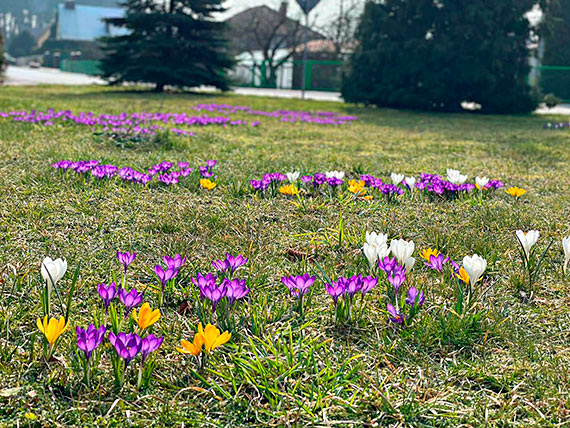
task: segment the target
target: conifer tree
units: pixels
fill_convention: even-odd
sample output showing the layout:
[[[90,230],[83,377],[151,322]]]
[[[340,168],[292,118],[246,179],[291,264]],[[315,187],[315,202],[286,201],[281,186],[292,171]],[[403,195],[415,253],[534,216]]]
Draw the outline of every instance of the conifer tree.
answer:
[[[154,83],[157,91],[162,91],[166,85],[180,87],[213,86],[223,90],[228,89],[227,70],[234,65],[228,50],[224,23],[214,20],[213,14],[224,11],[222,4],[224,0],[126,0],[122,5],[126,10],[124,18],[108,19],[108,24],[127,29],[127,34],[104,38],[103,45],[105,56],[102,62],[102,76],[112,83],[129,82],[139,82]]]

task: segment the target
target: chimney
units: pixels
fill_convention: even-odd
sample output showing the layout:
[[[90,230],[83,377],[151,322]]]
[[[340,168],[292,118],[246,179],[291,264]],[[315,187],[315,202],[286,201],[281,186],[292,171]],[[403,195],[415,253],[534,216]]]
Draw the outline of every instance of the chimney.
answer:
[[[282,1],[279,9],[279,13],[283,16],[285,17],[287,16],[288,6],[288,1]]]
[[[65,0],[65,9],[70,10],[74,10],[75,8],[75,0]]]

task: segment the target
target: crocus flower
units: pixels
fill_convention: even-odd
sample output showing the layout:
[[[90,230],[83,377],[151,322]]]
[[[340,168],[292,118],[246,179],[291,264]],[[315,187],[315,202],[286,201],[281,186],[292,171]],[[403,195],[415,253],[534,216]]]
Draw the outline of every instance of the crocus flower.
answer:
[[[459,170],[452,169],[448,168],[447,171],[447,177],[448,181],[454,184],[459,185],[463,184],[468,179],[467,175],[462,175]]]
[[[374,232],[366,232],[365,236],[366,242],[370,245],[374,245],[378,246],[387,245],[388,235],[386,234]]]
[[[67,328],[67,324],[63,316],[58,320],[55,318],[50,318],[48,323],[48,316],[46,315],[43,320],[43,321],[38,317],[36,324],[41,333],[43,333],[50,346],[53,346],[59,337],[64,333]]]
[[[236,300],[242,299],[244,297],[250,292],[250,289],[246,287],[245,282],[247,281],[236,278],[230,280],[226,278],[223,281],[226,287],[226,297],[228,300],[228,304],[232,307]]]
[[[229,264],[227,260],[215,260],[213,261],[212,262],[212,266],[217,270],[221,272],[224,272],[229,269]]]
[[[200,186],[210,191],[211,190],[213,190],[217,185],[218,184],[214,182],[209,179],[200,179]]]
[[[162,345],[164,337],[157,338],[154,334],[151,334],[146,337],[142,339],[141,346],[141,356],[143,365],[149,354],[155,351]]]
[[[41,267],[41,274],[45,282],[49,285],[54,286],[63,277],[67,270],[67,262],[60,258],[53,260],[47,256],[42,262]]]
[[[204,297],[208,299],[212,302],[212,312],[215,312],[217,304],[225,297],[227,292],[227,288],[226,283],[222,282],[222,283],[218,285],[214,282],[210,282],[205,286],[200,288],[201,294]]]
[[[172,269],[177,272],[186,261],[186,257],[182,258],[181,255],[177,254],[173,257],[165,256],[162,257],[163,262],[166,264],[167,268]]]
[[[300,172],[298,171],[294,171],[296,172],[290,172],[286,173],[287,179],[290,183],[295,183],[298,179],[300,175]]]
[[[408,297],[406,298],[405,302],[413,308],[417,299],[418,306],[422,306],[424,302],[425,298],[423,291],[419,291],[414,287],[410,287],[408,291]]]
[[[403,315],[398,311],[396,309],[392,304],[388,303],[387,306],[387,312],[391,315],[390,320],[391,321],[399,324],[403,323],[404,319]]]
[[[487,188],[486,187],[488,184],[490,180],[486,177],[481,177],[477,176],[475,179],[476,186],[478,190],[482,190]]]
[[[345,286],[345,291],[348,296],[352,300],[354,296],[357,292],[361,290],[362,286],[362,275],[358,274],[346,279]]]
[[[405,176],[404,181],[406,185],[410,190],[414,190],[415,189],[416,179],[415,177],[406,177]]]
[[[237,256],[234,257],[234,256],[228,253],[226,253],[226,260],[229,266],[230,270],[232,274],[236,272],[238,268],[244,265],[248,262],[248,258],[246,257],[244,258],[241,254]]]
[[[160,265],[156,265],[155,268],[155,273],[162,285],[162,289],[164,290],[165,286],[168,282],[170,280],[175,277],[178,273],[178,272],[179,271],[169,267],[165,272],[164,268]]]
[[[567,267],[570,262],[570,236],[569,236],[562,239],[562,244],[565,256],[564,266],[563,264],[564,271],[566,271]]]
[[[126,252],[122,253],[119,251],[117,251],[117,258],[122,265],[123,263],[125,274],[130,264],[135,260],[136,256],[136,252],[130,253],[131,252]]]
[[[437,249],[427,248],[428,249],[424,249],[420,252],[420,256],[429,262],[432,255],[437,257],[439,253]]]
[[[479,280],[483,274],[487,266],[487,261],[481,257],[474,253],[473,257],[465,256],[463,260],[463,266],[468,275],[469,279],[471,285],[475,285]]]
[[[513,187],[511,187],[505,190],[505,192],[512,196],[517,200],[527,192],[526,190],[515,186]]]
[[[527,232],[523,232],[522,230],[517,230],[516,233],[517,238],[523,248],[526,260],[529,260],[530,252],[531,248],[535,245],[538,240],[540,233],[536,230],[531,230]]]
[[[437,257],[432,254],[429,261],[425,263],[429,268],[441,272],[443,271],[443,266],[448,260],[448,258],[444,259],[443,254],[439,254]]]
[[[393,185],[398,185],[403,181],[405,177],[403,174],[399,174],[394,172],[392,172],[390,176]]]
[[[377,261],[384,258],[388,256],[389,252],[388,246],[384,243],[380,245],[372,245],[366,242],[363,247],[363,251],[370,265],[374,266]]]
[[[470,280],[467,271],[462,267],[460,267],[456,272],[455,274],[456,278],[457,278],[466,284],[468,284]]]
[[[181,348],[177,348],[178,351],[184,354],[191,354],[197,357],[202,351],[202,347],[204,347],[204,351],[208,354],[216,348],[223,345],[229,341],[232,335],[227,331],[223,333],[215,326],[211,324],[206,325],[205,330],[200,322],[198,326],[198,331],[194,337],[193,344],[186,340],[181,340]]]
[[[126,313],[130,313],[131,309],[139,305],[142,301],[143,297],[143,292],[140,293],[134,288],[127,292],[126,289],[120,289],[119,294],[119,300],[122,302],[126,309]]]
[[[330,283],[325,283],[325,288],[328,294],[332,297],[335,307],[337,306],[337,302],[339,297],[345,293],[346,287],[346,278],[339,277],[337,281],[333,281]]]
[[[215,286],[215,283],[217,279],[217,276],[212,274],[213,273],[209,273],[205,276],[199,273],[198,272],[196,278],[191,278],[191,280],[195,285],[199,287],[200,291],[200,296],[202,300],[203,296],[202,290],[206,287]]]
[[[413,268],[415,264],[416,259],[413,257],[408,257],[404,263],[404,267],[406,271],[406,272],[410,273]]]
[[[116,335],[111,331],[109,334],[109,340],[115,348],[117,355],[125,361],[125,366],[127,366],[137,354],[141,351],[142,345],[142,339],[135,333],[130,333],[126,334],[121,332]]]
[[[99,347],[103,340],[106,332],[106,327],[103,325],[97,329],[94,324],[90,324],[87,329],[83,329],[78,326],[76,328],[77,341],[77,345],[80,350],[84,352],[86,361],[89,361],[92,353],[95,349]]]
[[[399,264],[403,266],[406,262],[412,255],[415,249],[415,245],[413,241],[406,241],[402,239],[397,240],[392,240],[390,244],[390,250],[397,260]]]
[[[285,286],[289,289],[291,295],[298,298],[304,296],[315,281],[315,277],[306,273],[302,275],[298,276],[293,275],[286,277],[282,277],[281,280]]]
[[[107,313],[111,301],[117,296],[117,289],[116,284],[113,282],[107,286],[103,283],[98,284],[97,289],[100,296],[103,300],[105,307]]]
[[[391,272],[388,276],[388,280],[390,284],[394,287],[395,291],[396,295],[397,294],[400,287],[405,281],[406,279],[406,275],[405,270],[401,266],[397,266],[397,268]]]
[[[148,302],[145,302],[141,307],[137,316],[137,310],[133,308],[132,317],[137,324],[141,330],[149,327],[158,321],[161,315],[160,310],[158,309],[152,310]]]
[[[278,191],[282,194],[291,196],[296,195],[299,193],[299,189],[293,184],[288,184],[283,186],[279,187]]]
[[[325,177],[328,178],[335,178],[339,180],[343,180],[345,176],[345,173],[346,172],[333,170],[334,171],[326,171],[325,173]]]
[[[362,278],[362,285],[360,291],[363,296],[364,296],[375,287],[378,283],[378,279],[371,276],[366,277]]]
[[[390,258],[387,256],[382,259],[379,260],[378,264],[379,268],[385,272],[387,274],[388,274],[395,270],[398,265],[396,259],[397,258]]]

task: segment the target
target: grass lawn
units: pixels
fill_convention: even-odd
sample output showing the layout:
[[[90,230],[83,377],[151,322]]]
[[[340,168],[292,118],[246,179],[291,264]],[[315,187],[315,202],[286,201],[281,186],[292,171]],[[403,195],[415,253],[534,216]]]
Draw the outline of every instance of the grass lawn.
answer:
[[[340,112],[360,117],[352,124],[335,126],[281,122],[278,118],[233,114],[232,119],[260,120],[260,126],[195,127],[196,137],[172,136],[126,144],[93,133],[89,127],[58,124],[48,127],[0,118],[0,231],[3,238],[0,253],[0,426],[445,426],[567,426],[570,422],[570,281],[562,275],[562,237],[570,235],[570,130],[543,131],[545,121],[565,118],[433,114],[363,108],[334,103],[221,95],[155,94],[91,87],[0,87],[0,111],[46,109],[115,113],[140,111],[190,113],[197,103],[226,103],[270,111],[281,109]],[[135,388],[140,356],[128,368],[124,386],[116,390],[111,359],[116,351],[106,338],[99,351],[96,372],[87,388],[79,363],[75,329],[104,318],[96,284],[120,280],[122,269],[116,258],[117,250],[138,252],[129,270],[129,287],[136,286],[154,309],[159,303],[154,267],[163,255],[186,255],[174,292],[168,292],[152,332],[165,340],[153,356],[155,369],[148,388]],[[392,171],[418,176],[422,172],[445,175],[447,167],[459,169],[471,179],[483,175],[529,191],[517,202],[500,188],[482,200],[473,194],[449,202],[405,195],[390,201],[380,197],[368,202],[326,197],[306,198],[304,207],[295,206],[296,198],[255,196],[247,182],[268,172],[344,170],[353,178],[365,172],[388,181]],[[405,284],[425,291],[425,304],[405,329],[389,321],[386,312],[388,284],[385,278],[366,296],[365,305],[349,322],[335,322],[331,300],[319,277],[304,300],[303,314],[280,280],[283,275],[324,272],[332,278],[369,272],[362,248],[367,230],[415,241],[417,261]],[[187,185],[145,187],[112,180],[97,181],[59,174],[50,165],[62,159],[99,161],[144,170],[161,161],[188,161],[194,168],[211,158],[217,160],[218,187],[211,191]],[[71,306],[70,327],[61,337],[50,362],[42,358],[42,336],[36,327],[36,317],[42,317],[40,263],[45,256],[65,258],[70,268],[57,287],[65,297],[79,262],[80,272]],[[227,252],[250,257],[240,274],[252,291],[232,309],[232,321],[197,310],[197,289],[189,280],[198,272],[213,272],[211,260],[224,258]],[[464,317],[454,316],[454,282],[427,268],[418,253],[429,246],[460,262],[465,255],[479,254],[489,262],[483,280],[473,286],[477,302]],[[202,371],[195,358],[176,351],[181,339],[191,340],[201,319],[231,329],[231,341],[216,349]],[[538,257],[553,239],[532,290],[526,285],[515,230],[539,229]],[[51,308],[54,316],[62,315],[55,294]],[[188,300],[187,311],[178,310]]]

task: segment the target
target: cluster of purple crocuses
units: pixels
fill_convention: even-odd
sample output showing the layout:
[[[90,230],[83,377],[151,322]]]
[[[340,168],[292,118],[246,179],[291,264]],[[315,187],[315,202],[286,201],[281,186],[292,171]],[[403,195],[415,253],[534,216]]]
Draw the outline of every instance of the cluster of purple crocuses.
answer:
[[[279,110],[270,112],[253,109],[247,106],[237,106],[225,104],[218,104],[212,103],[210,104],[200,104],[194,107],[195,110],[215,113],[230,114],[241,113],[258,116],[279,118],[283,122],[302,122],[323,125],[340,125],[349,124],[359,119],[355,116],[344,115],[334,112],[310,112],[290,110]]]
[[[188,177],[194,172],[194,168],[190,167],[188,162],[177,162],[177,169],[172,162],[165,161],[154,165],[145,172],[138,171],[128,167],[119,168],[118,166],[111,164],[102,164],[97,160],[78,161],[62,160],[52,164],[52,167],[58,170],[65,171],[73,171],[77,174],[82,175],[90,175],[97,179],[111,179],[116,177],[122,181],[146,185],[152,181],[153,179],[167,186],[178,184],[182,178]],[[212,160],[208,160],[205,165],[199,167],[201,176],[207,178],[213,175],[213,168],[218,161]]]
[[[235,256],[227,253],[225,259],[217,260],[212,261],[212,266],[219,274],[208,273],[204,275],[197,273],[196,277],[190,279],[199,289],[201,302],[205,299],[209,300],[212,305],[212,313],[214,313],[219,303],[225,298],[229,307],[232,308],[237,301],[247,296],[250,290],[246,285],[246,280],[234,277],[235,272],[247,263],[248,258],[241,255]]]
[[[109,341],[114,347],[118,357],[123,360],[126,368],[133,359],[140,353],[141,357],[141,371],[149,354],[157,350],[163,342],[163,337],[157,337],[153,334],[142,337],[135,333],[109,332],[108,337]],[[103,302],[105,313],[109,315],[109,307],[116,296],[125,308],[125,320],[133,309],[141,304],[143,300],[143,293],[138,291],[134,288],[128,290],[113,282],[108,285],[101,283],[97,286],[97,291]],[[92,323],[85,329],[76,327],[77,345],[84,355],[83,365],[87,382],[89,382],[90,362],[94,353],[104,340],[108,328],[104,325],[97,327]],[[136,258],[136,253],[117,251],[117,259],[123,266],[123,277],[125,281],[128,268]]]
[[[304,175],[299,177],[300,184],[310,190],[315,190],[319,188],[323,185],[327,185],[332,188],[336,188],[344,183],[344,180],[338,177],[332,176],[328,176],[322,173],[316,173],[313,175]],[[274,193],[279,185],[284,181],[288,180],[287,175],[276,172],[274,173],[266,173],[261,180],[250,180],[250,184],[253,190],[263,192],[269,189]]]
[[[390,317],[390,321],[400,324],[410,321],[424,303],[425,299],[424,293],[413,286],[408,289],[407,296],[404,301],[409,309],[407,315],[402,301],[403,297],[400,294],[400,289],[407,279],[406,272],[406,268],[400,265],[395,258],[386,257],[378,261],[378,267],[385,272],[388,281],[392,286],[394,291],[393,296],[393,303],[387,303],[387,311]]]
[[[49,108],[46,112],[35,110],[29,111],[20,111],[0,112],[0,117],[10,118],[16,122],[41,124],[45,126],[52,126],[57,123],[78,125],[88,127],[94,132],[105,132],[119,134],[152,135],[158,131],[171,132],[177,135],[194,136],[193,132],[179,126],[206,126],[210,125],[227,126],[243,126],[249,123],[243,120],[236,120],[226,116],[211,117],[206,115],[195,116],[184,113],[151,113],[147,112],[112,114],[96,114],[92,112],[79,112],[75,113],[68,110],[57,111]],[[252,122],[250,126],[257,126],[260,122]]]
[[[420,190],[437,194],[438,195],[451,195],[463,192],[468,193],[476,188],[475,184],[470,183],[456,184],[450,182],[435,174],[422,173],[419,180],[415,183],[415,187]],[[505,184],[498,180],[489,180],[485,187],[489,189],[497,189],[503,187]]]

